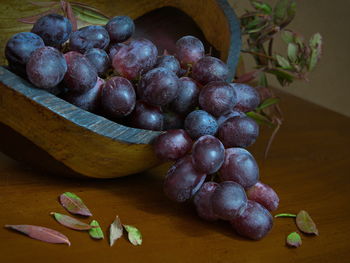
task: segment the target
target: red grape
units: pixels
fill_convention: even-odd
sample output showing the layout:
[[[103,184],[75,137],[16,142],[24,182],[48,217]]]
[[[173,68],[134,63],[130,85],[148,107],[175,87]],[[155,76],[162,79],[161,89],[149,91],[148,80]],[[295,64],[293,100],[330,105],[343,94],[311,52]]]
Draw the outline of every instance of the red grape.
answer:
[[[279,204],[279,198],[276,192],[269,186],[261,182],[257,182],[256,184],[247,190],[247,193],[248,199],[259,203],[263,206],[269,211],[273,211],[277,209]]]
[[[106,72],[110,65],[110,59],[108,55],[103,49],[93,48],[88,50],[83,54],[96,69],[97,72],[100,77],[104,75],[105,71]]]
[[[204,85],[212,81],[224,81],[227,79],[228,75],[228,68],[226,64],[219,59],[214,57],[208,56],[206,56],[196,62],[193,67],[192,72],[192,78]]]
[[[200,137],[204,135],[213,135],[217,132],[218,126],[216,120],[213,116],[206,112],[202,110],[196,110],[187,115],[184,125],[185,129],[189,134],[191,137],[195,139]]]
[[[122,47],[126,46],[126,44],[120,43],[114,43],[112,44],[107,48],[109,57],[112,62],[114,57],[114,56]]]
[[[204,56],[204,46],[202,42],[197,38],[193,36],[185,36],[176,41],[176,56],[180,62],[180,63],[183,68],[187,68],[189,63],[190,64],[194,64],[195,63]]]
[[[134,32],[135,30],[135,26],[133,20],[128,16],[117,16],[109,20],[105,27],[109,34],[111,42],[123,42],[130,38]]]
[[[236,93],[237,97],[237,102],[233,109],[244,112],[248,112],[253,110],[260,105],[260,96],[257,90],[254,88],[248,85],[239,83],[231,83],[230,85],[233,87]]]
[[[195,109],[195,108],[198,104],[198,98],[200,90],[196,84],[191,78],[187,77],[181,77],[178,82],[179,86],[179,87],[176,98],[171,102],[170,106],[172,110],[178,113],[183,114],[187,114],[193,110]]]
[[[218,125],[219,126],[223,123],[228,119],[234,117],[246,117],[246,115],[242,112],[234,110],[232,110],[227,113],[222,115],[217,119]]]
[[[168,55],[164,55],[160,57],[158,57],[155,67],[162,67],[166,68],[171,71],[172,71],[177,75],[179,75],[181,67],[180,69],[180,65],[179,62],[174,56]]]
[[[196,194],[193,199],[198,215],[202,218],[209,221],[214,221],[218,219],[218,218],[213,211],[211,198],[213,193],[218,185],[218,183],[212,182],[205,182]]]
[[[129,122],[132,128],[133,127],[142,129],[153,130],[157,130],[159,131],[163,129],[163,126],[164,118],[161,110],[160,107],[150,105],[145,102],[141,101],[137,101],[135,107],[134,111],[129,115]]]

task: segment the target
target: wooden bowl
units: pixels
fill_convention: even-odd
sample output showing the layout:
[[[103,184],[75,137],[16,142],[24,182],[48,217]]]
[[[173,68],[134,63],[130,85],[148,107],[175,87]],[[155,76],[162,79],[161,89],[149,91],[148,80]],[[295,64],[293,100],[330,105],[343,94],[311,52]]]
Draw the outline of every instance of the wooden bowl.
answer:
[[[150,143],[160,132],[132,128],[121,125],[105,118],[83,110],[43,90],[37,89],[25,80],[9,71],[4,67],[0,67],[0,150],[13,158],[55,173],[70,175],[81,175],[98,178],[109,178],[123,176],[144,171],[155,166],[159,163],[154,154]],[[111,16],[124,14],[136,19],[136,36],[145,36],[155,42],[161,53],[164,48],[172,52],[177,39],[182,36],[191,34],[198,37],[204,42],[207,49],[212,45],[214,55],[218,56],[228,64],[230,71],[229,82],[233,79],[241,45],[239,23],[233,10],[225,0],[167,1],[140,1],[84,1],[89,5],[97,7]],[[117,10],[116,14],[109,10]]]

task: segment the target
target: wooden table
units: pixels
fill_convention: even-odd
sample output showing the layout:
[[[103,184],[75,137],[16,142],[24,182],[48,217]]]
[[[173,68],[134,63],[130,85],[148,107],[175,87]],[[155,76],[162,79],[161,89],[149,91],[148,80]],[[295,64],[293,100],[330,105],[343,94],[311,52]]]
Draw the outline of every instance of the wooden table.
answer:
[[[350,262],[349,246],[350,220],[350,175],[349,171],[350,157],[350,119],[330,111],[285,94],[280,94],[283,100],[282,104],[286,120],[273,145],[268,159],[264,161],[262,157],[264,147],[269,131],[264,130],[258,142],[252,149],[261,167],[261,178],[278,192],[281,200],[278,212],[297,212],[301,209],[307,210],[318,225],[320,236],[315,237],[302,235],[303,244],[298,250],[285,247],[285,236],[296,229],[293,219],[275,219],[272,231],[265,239],[257,242],[244,239],[236,235],[225,222],[208,223],[198,218],[192,206],[173,203],[165,198],[162,191],[162,173],[147,173],[111,180],[94,180],[59,177],[35,171],[0,154],[0,226],[7,224],[32,224],[50,227],[62,232],[70,238],[72,246],[48,244],[31,239],[4,228],[0,228],[0,248],[1,262],[172,262],[331,262]],[[105,231],[116,215],[119,215],[123,223],[134,225],[141,230],[144,240],[143,246],[135,247],[124,238],[120,239],[113,247],[109,247],[107,240],[99,241],[91,240],[87,233],[70,230],[60,225],[48,214],[52,211],[65,212],[57,201],[58,195],[66,191],[75,192],[83,198]]]

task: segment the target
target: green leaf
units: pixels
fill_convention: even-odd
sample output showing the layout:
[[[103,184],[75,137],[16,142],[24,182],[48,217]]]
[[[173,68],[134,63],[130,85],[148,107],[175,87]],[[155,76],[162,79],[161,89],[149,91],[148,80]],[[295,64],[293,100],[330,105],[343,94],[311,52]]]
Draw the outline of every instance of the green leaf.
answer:
[[[275,24],[279,25],[283,27],[285,26],[294,18],[296,10],[296,1],[294,0],[279,0],[277,4],[275,5],[274,12],[273,16]]]
[[[92,216],[91,212],[89,210],[85,204],[83,203],[82,199],[75,194],[70,192],[65,192],[59,196],[59,200],[62,206],[68,211],[73,214],[76,214],[84,216]]]
[[[259,81],[258,82],[259,86],[266,87],[268,86],[268,83],[266,75],[264,72],[261,72],[259,77]]]
[[[288,246],[295,247],[300,247],[302,243],[302,241],[300,236],[297,232],[294,232],[290,233],[287,237],[287,238],[286,242]]]
[[[318,53],[317,49],[313,49],[312,48],[311,53],[308,63],[308,71],[312,71],[315,67],[318,61]]]
[[[316,225],[310,216],[306,211],[302,210],[297,214],[296,219],[296,223],[300,231],[301,231],[307,234],[312,234],[319,235],[318,229],[317,229]]]
[[[259,105],[256,109],[257,110],[261,110],[270,106],[276,104],[280,102],[280,99],[275,97],[276,98],[269,98],[267,99]]]
[[[270,15],[272,12],[272,8],[269,4],[261,2],[262,1],[251,1],[251,3],[255,9],[261,11],[265,14],[266,14]]]
[[[78,230],[89,230],[94,227],[92,226],[91,226],[72,217],[62,214],[54,212],[51,212],[51,216],[52,214],[56,220],[61,224],[71,229]]]
[[[90,226],[94,227],[89,230],[89,235],[94,239],[104,239],[104,235],[102,230],[98,222],[99,221],[93,220],[92,220],[90,224]]]
[[[131,243],[136,246],[142,244],[142,235],[140,231],[135,227],[130,225],[123,225],[125,229],[128,233],[128,238]]]
[[[293,43],[289,43],[288,45],[288,49],[287,51],[289,60],[294,63],[297,61],[298,47],[297,45]]]
[[[291,65],[287,59],[277,54],[275,56],[279,65],[284,69],[290,69],[292,68]]]
[[[284,217],[289,217],[296,218],[297,215],[296,214],[284,213],[280,213],[282,214],[278,214],[274,216],[275,218]]]
[[[109,20],[107,17],[97,12],[92,10],[86,9],[85,8],[80,6],[72,5],[72,9],[74,14],[76,17],[76,18],[88,23],[96,25],[105,25]]]
[[[283,40],[286,44],[292,43],[294,40],[294,35],[291,31],[285,30],[283,32],[282,30],[281,36]]]
[[[269,73],[275,75],[278,80],[282,86],[288,85],[288,84],[292,83],[295,77],[289,73],[285,71],[283,71],[283,69],[276,68],[266,71]]]
[[[322,45],[322,37],[320,33],[315,33],[310,39],[309,44],[311,48],[316,48],[321,45]]]
[[[266,125],[270,127],[273,127],[274,125],[268,118],[259,113],[252,111],[251,112],[247,112],[246,115],[251,118],[255,120],[258,124],[262,125]]]

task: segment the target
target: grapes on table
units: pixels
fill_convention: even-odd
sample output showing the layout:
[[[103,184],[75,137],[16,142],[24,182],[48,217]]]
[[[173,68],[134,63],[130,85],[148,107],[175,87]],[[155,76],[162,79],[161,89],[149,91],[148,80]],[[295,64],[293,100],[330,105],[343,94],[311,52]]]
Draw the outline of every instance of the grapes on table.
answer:
[[[218,185],[218,183],[214,182],[205,182],[199,190],[194,197],[193,201],[197,211],[197,214],[202,218],[209,221],[214,221],[220,218],[213,212],[211,197]]]
[[[279,202],[279,198],[277,194],[270,186],[259,181],[254,185],[248,189],[246,193],[247,193],[248,199],[256,202],[260,204],[270,211],[274,211],[278,208]]]

